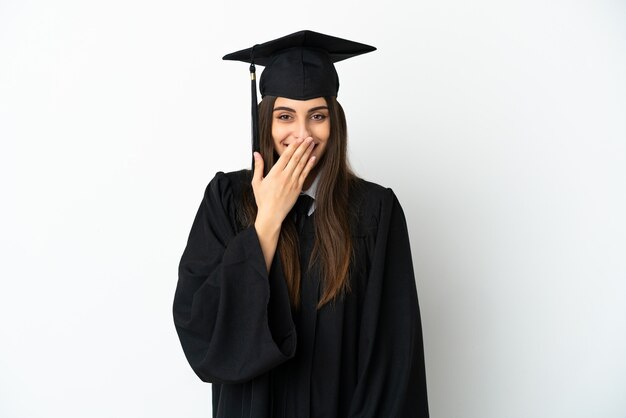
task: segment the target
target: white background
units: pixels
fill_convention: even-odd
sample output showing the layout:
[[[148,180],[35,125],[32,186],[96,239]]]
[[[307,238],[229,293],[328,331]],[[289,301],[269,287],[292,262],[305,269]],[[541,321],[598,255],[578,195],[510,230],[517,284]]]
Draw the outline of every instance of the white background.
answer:
[[[10,418],[63,417],[210,417],[210,386],[199,381],[186,363],[170,316],[178,263],[205,186],[216,172],[245,168],[249,162],[249,82],[246,64],[221,61],[222,55],[302,29],[310,29],[375,45],[379,51],[337,64],[341,85],[339,96],[348,116],[351,160],[358,175],[394,189],[405,210],[410,231],[423,322],[431,416],[435,418],[617,418],[626,417],[626,19],[626,5],[620,1],[418,1],[399,4],[361,1],[268,2],[154,1],[0,0],[0,255],[0,416]]]

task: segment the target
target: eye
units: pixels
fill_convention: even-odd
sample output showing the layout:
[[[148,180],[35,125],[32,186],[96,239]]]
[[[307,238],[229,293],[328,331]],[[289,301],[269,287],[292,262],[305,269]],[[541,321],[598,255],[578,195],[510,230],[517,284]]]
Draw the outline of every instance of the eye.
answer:
[[[277,119],[283,121],[287,121],[292,119],[292,116],[289,114],[279,114],[277,117]]]
[[[311,114],[311,119],[312,119],[316,121],[322,121],[326,119],[328,117],[324,114],[320,113],[316,113],[312,115]]]

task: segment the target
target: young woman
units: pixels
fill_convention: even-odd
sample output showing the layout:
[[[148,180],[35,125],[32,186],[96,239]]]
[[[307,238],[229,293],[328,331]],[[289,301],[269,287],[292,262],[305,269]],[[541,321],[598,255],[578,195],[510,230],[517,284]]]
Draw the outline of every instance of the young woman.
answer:
[[[266,65],[259,87],[263,98],[258,108],[259,138],[255,146],[253,170],[217,174],[207,186],[179,265],[179,278],[173,306],[174,321],[185,354],[193,370],[204,381],[213,383],[213,412],[215,417],[428,417],[428,410],[421,324],[406,223],[402,209],[392,190],[358,178],[350,171],[346,157],[347,133],[344,113],[336,98],[339,83],[333,63],[375,49],[368,46],[308,31],[303,31],[224,57]]]

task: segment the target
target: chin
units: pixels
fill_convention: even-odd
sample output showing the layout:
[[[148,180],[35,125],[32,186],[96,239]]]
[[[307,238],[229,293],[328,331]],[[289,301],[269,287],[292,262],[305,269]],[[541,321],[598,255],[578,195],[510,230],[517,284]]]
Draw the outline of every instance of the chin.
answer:
[[[322,159],[323,158],[325,154],[324,150],[321,150],[321,152],[315,152],[311,155],[315,156],[318,161]]]
[[[318,155],[317,153],[313,155],[317,158],[316,159],[315,167],[321,167],[322,164],[325,156],[325,152]]]

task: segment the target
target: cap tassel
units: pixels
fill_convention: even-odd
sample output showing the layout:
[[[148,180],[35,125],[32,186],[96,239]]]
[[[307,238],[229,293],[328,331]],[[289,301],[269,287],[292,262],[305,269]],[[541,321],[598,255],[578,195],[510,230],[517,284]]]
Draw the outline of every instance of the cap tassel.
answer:
[[[252,124],[252,146],[253,152],[255,151],[259,152],[260,150],[259,140],[258,123],[258,107],[257,96],[256,73],[256,69],[254,63],[254,50],[256,45],[252,48],[251,55],[251,64],[249,68],[251,81],[251,102]],[[252,163],[252,169],[254,172],[254,157]]]

